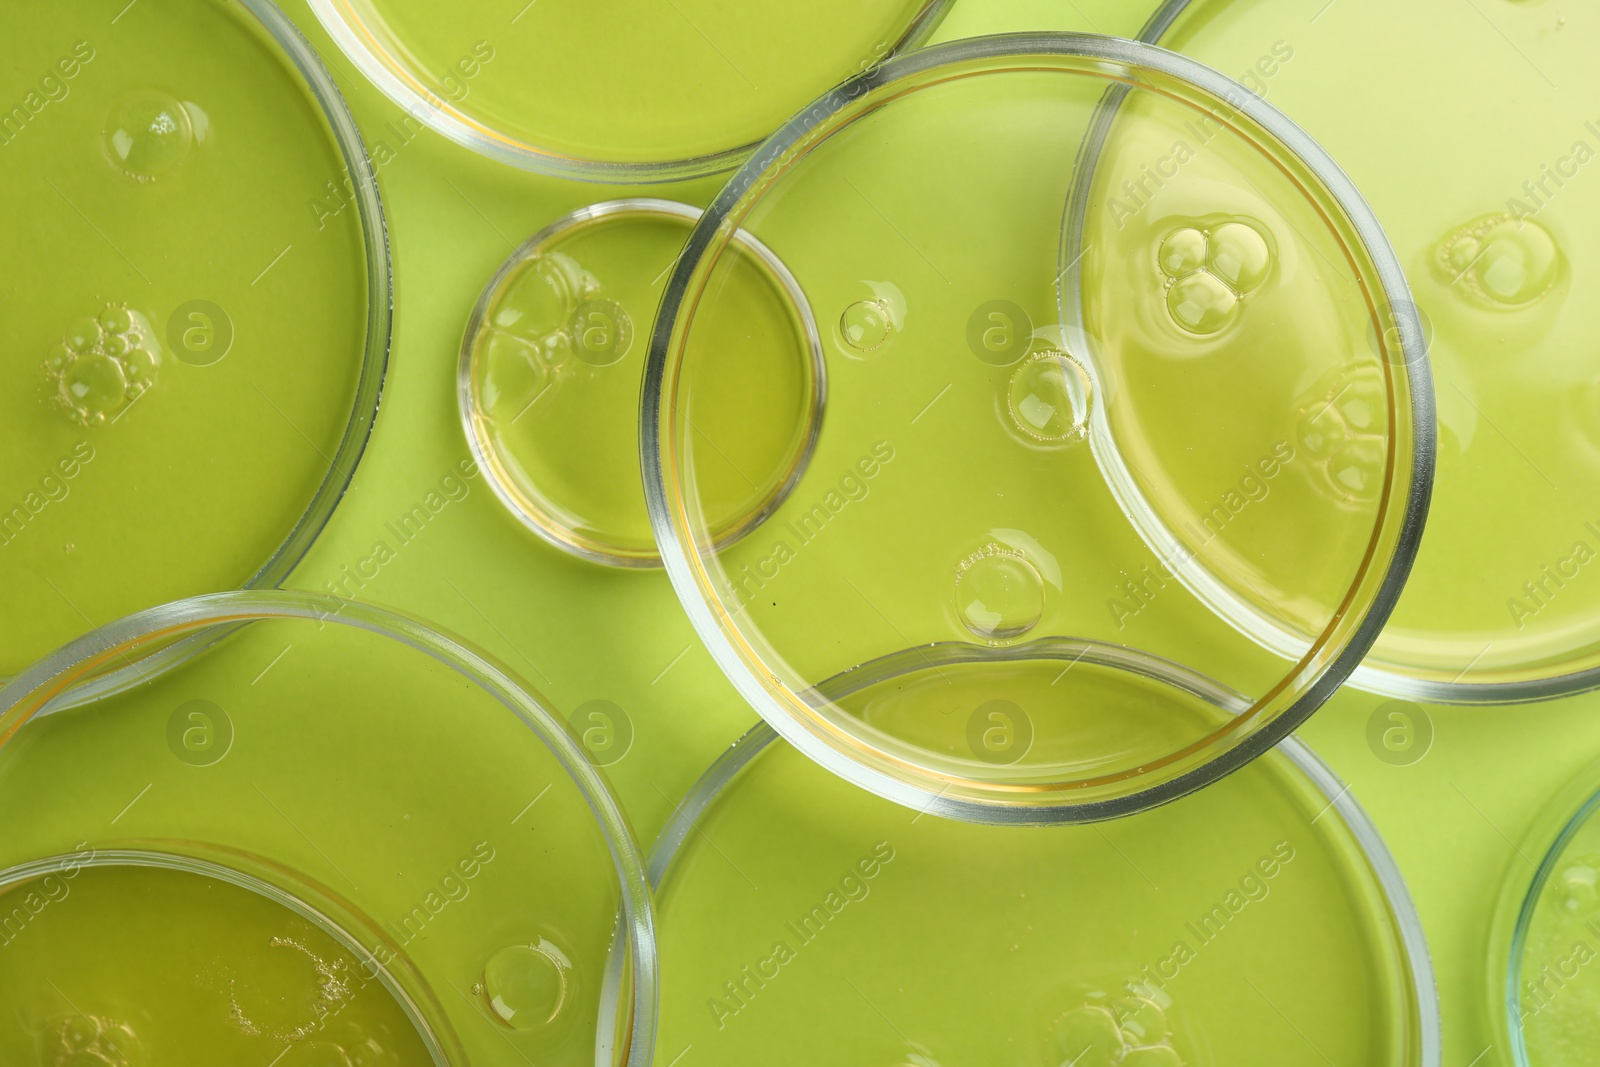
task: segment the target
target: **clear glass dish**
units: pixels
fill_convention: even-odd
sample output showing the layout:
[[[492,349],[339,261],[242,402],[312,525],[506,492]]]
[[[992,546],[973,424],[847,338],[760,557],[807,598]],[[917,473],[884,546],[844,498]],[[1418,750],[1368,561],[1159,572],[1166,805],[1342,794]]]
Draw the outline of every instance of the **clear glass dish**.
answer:
[[[1489,945],[1486,1002],[1502,1062],[1521,1067],[1558,1067],[1586,1062],[1594,1045],[1600,1010],[1600,983],[1592,970],[1596,924],[1600,922],[1600,825],[1594,818],[1600,807],[1600,767],[1590,767],[1552,799],[1517,849],[1517,858],[1510,863],[1492,925]]]
[[[67,1052],[136,1046],[155,1063],[198,1054],[208,1062],[359,1063],[397,1067],[495,1062],[508,1056],[575,1065],[649,1062],[656,995],[652,917],[642,858],[616,798],[561,719],[503,668],[449,637],[385,610],[320,595],[275,591],[214,594],[147,611],[96,629],[0,687],[0,795],[12,817],[0,851],[0,903],[4,904],[9,1009],[0,1029],[7,1060],[60,1044]],[[187,656],[176,668],[162,659],[187,642]]]
[[[1439,702],[1502,705],[1591,689],[1600,682],[1600,588],[1587,575],[1600,543],[1585,493],[1600,480],[1594,405],[1596,304],[1581,297],[1600,269],[1589,236],[1600,223],[1600,193],[1582,178],[1599,145],[1590,108],[1600,77],[1589,57],[1598,39],[1587,9],[1571,2],[1494,5],[1455,27],[1455,6],[1430,1],[1397,9],[1371,0],[1343,3],[1316,18],[1315,39],[1305,36],[1305,10],[1295,3],[1172,0],[1160,6],[1140,36],[1243,77],[1326,146],[1372,204],[1408,271],[1439,383],[1439,470],[1429,532],[1404,596],[1352,683],[1374,692]],[[1454,27],[1398,63],[1400,38],[1442,25]],[[1454,94],[1434,94],[1441,81],[1471,69]],[[1417,102],[1404,118],[1391,105],[1398,98]]]
[[[0,297],[10,337],[0,415],[0,583],[0,677],[8,676],[85,630],[155,604],[221,589],[276,586],[301,559],[336,507],[364,449],[379,402],[390,342],[390,263],[379,195],[361,138],[326,70],[289,20],[267,0],[145,0],[118,13],[83,0],[15,9],[1,53],[7,66],[37,81],[0,130],[6,212],[0,236],[20,264]],[[93,24],[107,28],[73,45],[70,34]]]
[[[697,632],[743,695],[787,741],[852,781],[911,806],[973,819],[1055,821],[1115,817],[1207,785],[1287,736],[1360,662],[1403,586],[1427,510],[1432,465],[1432,393],[1420,330],[1400,266],[1360,196],[1316,143],[1242,87],[1200,64],[1145,45],[1075,34],[985,37],[900,56],[818,100],[760,149],[702,216],[669,282],[651,343],[640,432],[648,503],[662,559]],[[754,537],[722,544],[696,470],[706,454],[730,449],[697,433],[721,386],[714,335],[735,231],[760,241],[786,263],[824,327],[828,408],[810,465]],[[1149,492],[1154,469],[1180,473],[1160,487],[1194,536],[1189,559],[1251,589],[1282,641],[1245,629],[1155,549],[1123,483]],[[893,653],[921,657],[926,670],[895,711],[865,716],[822,695],[821,680]],[[1366,405],[1358,492],[1293,434],[1346,392]],[[1097,230],[1075,263],[1086,314],[1057,323],[1062,215],[1078,195],[1091,198]],[[1001,757],[967,734],[968,717],[994,700],[1010,703],[1030,724],[1027,744]],[[1248,697],[1237,715],[1194,716],[1171,670],[1178,664]],[[1078,648],[1084,660],[1042,680],[1017,667],[1036,648]],[[1100,166],[1078,165],[1097,144]]]
[[[1440,1010],[1420,921],[1389,851],[1347,787],[1294,737],[1248,768],[1192,797],[1103,827],[1000,827],[951,822],[899,808],[828,775],[761,724],[721,757],[686,796],[651,851],[664,977],[660,1045],[665,1058],[687,1047],[708,1063],[745,1063],[774,1046],[829,1063],[934,1065],[980,1061],[998,1049],[1017,1066],[1167,1067],[1266,1060],[1282,1064],[1440,1064]],[[894,684],[910,656],[864,666],[822,687],[841,698]],[[1192,688],[1232,710],[1241,699],[1190,677]]]
[[[501,502],[530,530],[557,547],[591,561],[621,567],[659,567],[640,476],[637,414],[648,326],[667,276],[702,211],[688,205],[660,199],[630,198],[589,205],[553,222],[513,251],[485,288],[468,321],[458,367],[458,402],[468,443]],[[804,294],[780,259],[760,242],[736,233],[740,266],[732,275],[731,313],[717,326],[724,398],[706,411],[699,437],[718,443],[696,473],[712,503],[718,542],[731,543],[754,529],[783,502],[811,460],[825,405],[826,383],[821,334]]]
[[[487,156],[522,168],[579,180],[633,184],[674,181],[729,170],[805,101],[851,75],[928,38],[950,5],[950,0],[821,0],[808,4],[727,5],[708,0],[682,0],[646,7],[623,0],[590,0],[582,5],[500,4],[477,0],[441,7],[426,0],[311,0],[312,9],[350,60],[415,122]]]

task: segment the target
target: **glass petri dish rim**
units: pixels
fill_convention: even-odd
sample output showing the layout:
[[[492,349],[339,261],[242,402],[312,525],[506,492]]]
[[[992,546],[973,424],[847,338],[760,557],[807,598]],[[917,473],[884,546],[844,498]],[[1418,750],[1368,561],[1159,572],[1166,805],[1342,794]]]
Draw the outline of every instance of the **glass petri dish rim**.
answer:
[[[615,868],[620,894],[618,933],[607,967],[614,974],[624,963],[631,968],[632,994],[626,1007],[629,1039],[619,1063],[649,1064],[654,1045],[658,982],[653,911],[643,855],[620,801],[562,722],[533,689],[485,654],[421,621],[382,607],[323,594],[294,590],[241,590],[194,597],[142,611],[93,630],[56,650],[0,686],[0,749],[35,715],[49,714],[80,703],[70,691],[76,681],[142,644],[215,629],[221,637],[252,621],[283,620],[342,624],[399,642],[459,673],[517,716],[552,753],[581,792],[604,837]],[[626,943],[626,960],[616,948]]]
[[[572,156],[546,149],[490,128],[428,90],[412,71],[409,64],[385,49],[355,10],[351,0],[308,0],[313,12],[347,58],[395,104],[439,134],[482,155],[525,170],[591,183],[641,185],[677,182],[733,170],[762,142],[756,142],[701,156],[659,161],[625,162]],[[921,10],[889,50],[890,57],[919,46],[931,36],[956,0],[924,0]]]
[[[511,480],[484,433],[480,433],[472,371],[474,341],[483,325],[494,297],[512,273],[525,264],[535,249],[568,230],[606,219],[620,219],[632,215],[686,221],[692,228],[702,216],[703,210],[677,201],[647,197],[630,197],[599,202],[576,209],[542,228],[509,254],[485,287],[468,318],[457,367],[457,399],[462,426],[475,461],[489,474],[489,483],[498,499],[524,526],[554,547],[595,563],[624,568],[653,569],[663,566],[658,552],[632,551],[580,534],[508,488]],[[717,539],[718,548],[726,547],[752,532],[785,501],[807,469],[819,438],[826,406],[827,374],[822,339],[814,312],[799,282],[775,252],[751,235],[740,229],[732,239],[761,266],[787,299],[805,337],[812,379],[805,440],[784,477],[753,511],[737,520]]]
[[[1440,1067],[1442,1060],[1442,1018],[1432,962],[1421,918],[1398,866],[1379,830],[1338,775],[1298,738],[1291,735],[1278,746],[1278,751],[1328,799],[1329,807],[1348,827],[1365,857],[1396,923],[1416,1011],[1418,1067]],[[679,802],[650,850],[648,872],[651,888],[659,894],[675,868],[675,862],[687,840],[694,834],[701,818],[744,769],[780,738],[767,722],[758,722],[718,757]],[[823,687],[838,687],[845,674],[823,683]],[[884,676],[891,677],[897,672],[891,667]],[[1226,690],[1218,690],[1217,696],[1226,699]]]
[[[872,748],[821,716],[768,671],[764,676],[749,665],[723,626],[727,611],[701,594],[699,551],[688,540],[678,504],[669,499],[664,401],[676,325],[700,261],[735,223],[731,213],[767,169],[789,163],[803,138],[861,97],[947,64],[1042,55],[1149,69],[1185,82],[1227,105],[1273,135],[1322,181],[1372,257],[1385,303],[1399,309],[1414,308],[1402,268],[1382,228],[1359,191],[1321,146],[1277,109],[1226,76],[1190,58],[1147,43],[1080,33],[1017,33],[954,41],[899,55],[831,90],[780,128],[721,189],[691,235],[664,292],[650,344],[640,416],[640,438],[648,511],[664,565],[682,606],[715,661],[759,715],[800,751],[853,783],[906,806],[954,818],[994,822],[1058,822],[1108,819],[1164,803],[1221,778],[1284,740],[1338,689],[1364,658],[1396,604],[1416,556],[1431,497],[1435,446],[1434,398],[1420,320],[1397,314],[1403,352],[1413,353],[1402,368],[1412,386],[1411,482],[1397,526],[1393,556],[1370,606],[1347,643],[1297,699],[1273,719],[1206,762],[1133,792],[1087,803],[1055,802],[1020,805],[986,794],[996,783],[932,772]],[[1248,712],[1170,758],[1181,758],[1237,729],[1252,713]],[[957,785],[978,791],[976,796],[954,794]]]
[[[1508,1052],[1516,1067],[1530,1067],[1521,1020],[1521,995],[1522,959],[1536,909],[1552,873],[1574,837],[1600,810],[1600,762],[1586,768],[1545,805],[1530,831],[1519,844],[1517,852],[1522,858],[1535,853],[1541,858],[1530,876],[1521,864],[1509,864],[1490,929],[1487,976],[1487,1001],[1492,1025],[1502,1050]]]
[[[1537,678],[1500,682],[1443,681],[1417,677],[1396,666],[1369,662],[1359,665],[1348,680],[1353,687],[1381,695],[1455,705],[1505,705],[1537,702],[1594,690],[1600,687],[1600,665],[1576,671]],[[1140,30],[1137,40],[1157,45],[1184,12],[1194,4],[1195,0],[1165,0]],[[1416,319],[1415,303],[1394,308],[1397,319]],[[1405,330],[1407,323],[1397,320],[1397,326]]]
[[[326,525],[347,490],[372,433],[384,387],[391,345],[393,277],[386,220],[374,169],[367,154],[360,131],[332,77],[304,36],[271,0],[235,0],[256,19],[295,66],[327,122],[351,182],[360,225],[367,270],[367,324],[365,345],[350,418],[325,474],[304,514],[270,557],[240,587],[246,590],[274,588],[283,582],[304,557]],[[170,665],[194,651],[187,643],[162,659]]]
[[[233,867],[208,858],[140,848],[120,848],[42,858],[0,870],[0,893],[34,879],[65,871],[77,872],[89,868],[123,868],[171,871],[195,875],[230,884],[264,898],[307,921],[350,953],[363,971],[376,979],[407,1017],[436,1067],[448,1067],[465,1059],[447,1025],[437,1029],[429,1013],[398,982],[391,968],[383,963],[359,940],[320,906],[239,867]],[[327,889],[314,886],[326,895]]]

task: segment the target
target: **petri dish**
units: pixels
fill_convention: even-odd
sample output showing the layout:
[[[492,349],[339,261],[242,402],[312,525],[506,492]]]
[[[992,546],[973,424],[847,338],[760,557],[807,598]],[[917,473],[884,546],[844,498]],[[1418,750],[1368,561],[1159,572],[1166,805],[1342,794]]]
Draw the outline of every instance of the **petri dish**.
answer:
[[[1504,882],[1491,933],[1487,990],[1488,1011],[1504,1061],[1523,1067],[1555,1067],[1583,1062],[1593,1047],[1600,1010],[1600,985],[1591,968],[1596,927],[1600,922],[1600,825],[1594,817],[1600,806],[1600,768],[1590,767],[1552,800],[1522,844]]]
[[[1327,155],[1277,112],[1209,68],[1149,46],[1075,34],[983,37],[898,57],[809,106],[734,177],[701,219],[668,284],[651,342],[641,433],[648,503],[664,564],[699,635],[748,701],[793,745],[859,784],[906,804],[968,819],[1054,821],[1114,817],[1203,786],[1273,745],[1312,712],[1360,661],[1401,589],[1426,511],[1431,465],[1431,393],[1421,337],[1400,268],[1370,212]],[[785,261],[823,324],[829,408],[808,468],[754,537],[719,544],[695,471],[706,445],[692,435],[715,396],[717,349],[699,339],[699,321],[718,314],[726,253],[737,230],[763,242]],[[1117,479],[1143,477],[1156,459],[1171,463],[1205,552],[1256,588],[1286,640],[1273,644],[1242,628],[1154,552]],[[1107,219],[1110,151],[1126,166],[1167,169],[1159,210],[1100,227],[1079,268],[1095,319],[1062,322],[1056,295],[1063,216],[1083,182]],[[1331,492],[1328,468],[1283,437],[1345,377],[1371,407],[1365,456],[1378,464],[1360,496]],[[864,714],[826,698],[817,684],[856,665],[896,654],[921,657],[925,669],[905,675],[895,708]],[[1249,697],[1240,714],[1189,715],[1183,689],[1160,681],[1175,663]],[[1003,760],[967,726],[993,700],[1026,714],[1030,741]],[[1194,257],[1250,292],[1214,301],[1174,278]],[[1127,93],[1096,167],[1074,165],[1103,122],[1107,92]],[[1031,648],[1077,648],[1084,658],[1041,676]],[[1195,128],[1211,134],[1202,152],[1176,151]],[[1189,247],[1208,230],[1225,238],[1215,249]]]
[[[730,169],[795,110],[822,90],[928,38],[950,5],[950,0],[845,0],[743,7],[706,0],[681,0],[644,7],[621,0],[602,0],[578,6],[470,2],[451,6],[448,13],[423,0],[312,0],[313,11],[352,62],[416,122],[484,155],[527,169],[579,180],[633,184],[679,180]]]
[[[667,1057],[687,1046],[708,1063],[740,1063],[778,1047],[815,1061],[918,1067],[1002,1058],[1018,1066],[1179,1067],[1233,1062],[1439,1064],[1439,1012],[1421,923],[1383,841],[1341,782],[1297,739],[1202,793],[1104,827],[992,826],[925,817],[854,788],[811,762],[761,723],[718,761],[688,795],[652,851],[663,981],[660,1047]],[[879,680],[895,676],[894,664],[861,667]],[[831,681],[843,693],[860,688],[859,678]]]
[[[527,527],[553,545],[591,561],[622,567],[659,567],[640,476],[637,413],[649,326],[666,279],[702,212],[688,205],[661,199],[633,198],[593,204],[554,221],[514,251],[491,279],[468,320],[459,363],[458,398],[467,439],[502,503]],[[707,496],[718,543],[733,542],[760,524],[785,498],[806,467],[820,429],[826,391],[821,335],[805,295],[779,257],[751,236],[735,234],[737,265],[729,271],[720,312],[704,320],[704,343],[718,351],[718,401],[706,406],[695,430],[705,453],[695,475]]]
[[[248,591],[197,597],[111,622],[40,661],[0,688],[0,788],[13,818],[0,851],[0,926],[9,1009],[0,1027],[7,1063],[276,1062],[307,1066],[438,1067],[524,1058],[555,1064],[619,1063],[651,1053],[655,988],[652,921],[642,855],[610,789],[545,702],[477,652],[402,616],[337,598],[295,592]],[[161,663],[183,641],[191,646],[182,664]]]
[[[1338,159],[1383,223],[1408,273],[1438,382],[1438,475],[1430,530],[1403,598],[1353,683],[1371,691],[1433,702],[1507,704],[1593,688],[1600,676],[1600,588],[1585,575],[1600,543],[1584,500],[1600,476],[1591,394],[1597,376],[1588,352],[1597,324],[1593,303],[1579,296],[1600,270],[1587,236],[1600,222],[1600,194],[1581,178],[1600,144],[1587,107],[1600,82],[1587,56],[1600,33],[1583,7],[1565,2],[1491,5],[1469,23],[1454,23],[1450,4],[1420,3],[1400,16],[1366,0],[1328,11],[1307,34],[1305,13],[1290,3],[1173,2],[1159,7],[1143,36],[1240,76],[1286,111]],[[1310,449],[1360,448],[1360,418],[1341,410],[1336,433],[1312,427]],[[1402,63],[1390,62],[1389,34],[1425,30],[1426,43]],[[1438,94],[1439,81],[1468,68],[1476,73],[1455,94]],[[1375,72],[1351,84],[1348,65],[1356,56]],[[1404,121],[1391,105],[1407,99]]]
[[[358,133],[324,67],[284,15],[266,0],[201,3],[147,0],[119,12],[81,0],[17,11],[3,48],[6,68],[18,72],[13,106],[0,119],[0,189],[9,204],[0,237],[28,270],[14,273],[0,296],[10,336],[0,414],[0,587],[6,591],[0,633],[0,677],[8,677],[80,633],[145,607],[219,589],[274,586],[296,565],[339,501],[369,435],[384,375],[390,332],[390,269],[379,197]]]

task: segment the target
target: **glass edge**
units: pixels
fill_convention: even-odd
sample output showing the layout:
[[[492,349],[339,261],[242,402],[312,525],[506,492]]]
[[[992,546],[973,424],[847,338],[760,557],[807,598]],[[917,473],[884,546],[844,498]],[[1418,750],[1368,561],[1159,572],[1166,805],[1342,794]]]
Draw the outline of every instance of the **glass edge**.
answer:
[[[343,624],[403,643],[452,669],[487,692],[526,725],[559,762],[583,795],[606,841],[618,881],[620,895],[619,928],[626,931],[633,979],[628,1048],[619,1063],[647,1067],[653,1054],[658,1002],[658,979],[652,898],[645,869],[646,860],[629,820],[607,779],[596,769],[539,692],[481,651],[423,622],[390,609],[320,593],[272,589],[209,594],[142,611],[96,629],[53,652],[0,686],[0,723],[13,719],[35,693],[86,660],[124,644],[173,628],[196,629],[265,620],[285,620]]]

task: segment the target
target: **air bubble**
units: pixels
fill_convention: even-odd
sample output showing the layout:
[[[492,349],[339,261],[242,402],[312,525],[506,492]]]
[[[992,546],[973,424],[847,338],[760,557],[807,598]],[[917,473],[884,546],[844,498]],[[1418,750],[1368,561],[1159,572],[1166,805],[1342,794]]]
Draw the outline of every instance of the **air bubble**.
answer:
[[[52,1067],[141,1067],[146,1061],[138,1036],[129,1024],[99,1015],[76,1014],[48,1025],[44,1038],[44,1056],[42,1062]]]
[[[1298,443],[1315,467],[1314,483],[1336,501],[1354,506],[1373,502],[1381,492],[1387,451],[1384,384],[1377,368],[1363,364],[1331,373],[1299,400]]]
[[[892,311],[887,303],[882,299],[860,300],[848,306],[841,315],[839,326],[841,335],[850,347],[861,353],[873,353],[880,349],[890,340],[895,328]]]
[[[1017,368],[1008,383],[1007,404],[1012,423],[1029,440],[1047,444],[1069,444],[1082,440],[1088,432],[1090,404],[1093,398],[1092,384],[1086,370],[1074,359],[1061,351],[1047,350],[1035,354]]]
[[[1165,239],[1159,252],[1159,258],[1162,271],[1170,278],[1176,279],[1198,271],[1206,265],[1207,240],[1204,233],[1191,227],[1186,227],[1173,232]]]
[[[1231,322],[1239,299],[1221,280],[1208,273],[1199,272],[1178,280],[1167,290],[1167,306],[1174,320],[1188,332],[1204,335],[1214,334]]]
[[[1265,282],[1270,266],[1270,251],[1264,237],[1254,228],[1241,222],[1231,222],[1220,225],[1211,233],[1208,243],[1207,266],[1211,273],[1220,279],[1236,293],[1243,295],[1254,291]]]
[[[1065,1013],[1057,1024],[1057,1037],[1060,1049],[1069,1061],[1079,1064],[1115,1064],[1120,1056],[1123,1048],[1121,1033],[1112,1012],[1104,1007],[1086,1005]]]
[[[485,965],[481,984],[483,1000],[496,1018],[512,1029],[526,1031],[544,1027],[555,1021],[571,997],[572,965],[567,955],[546,938],[537,943],[511,946],[495,953]]]
[[[973,635],[992,643],[1016,640],[1032,630],[1042,618],[1045,598],[1044,583],[1037,570],[1027,558],[1013,550],[992,544],[967,559],[956,569],[955,598],[957,613],[962,623]]]
[[[1577,863],[1564,868],[1554,880],[1561,909],[1570,915],[1582,916],[1593,912],[1600,903],[1600,870],[1586,863]]]
[[[1438,256],[1441,265],[1454,282],[1490,306],[1513,308],[1532,304],[1553,289],[1559,276],[1560,252],[1553,236],[1535,220],[1504,213],[1483,217],[1454,232],[1441,243]]]
[[[126,175],[139,181],[149,181],[171,173],[184,163],[190,154],[194,141],[194,130],[189,112],[180,101],[158,90],[141,90],[123,97],[108,115],[104,130],[105,145],[109,157]]]

